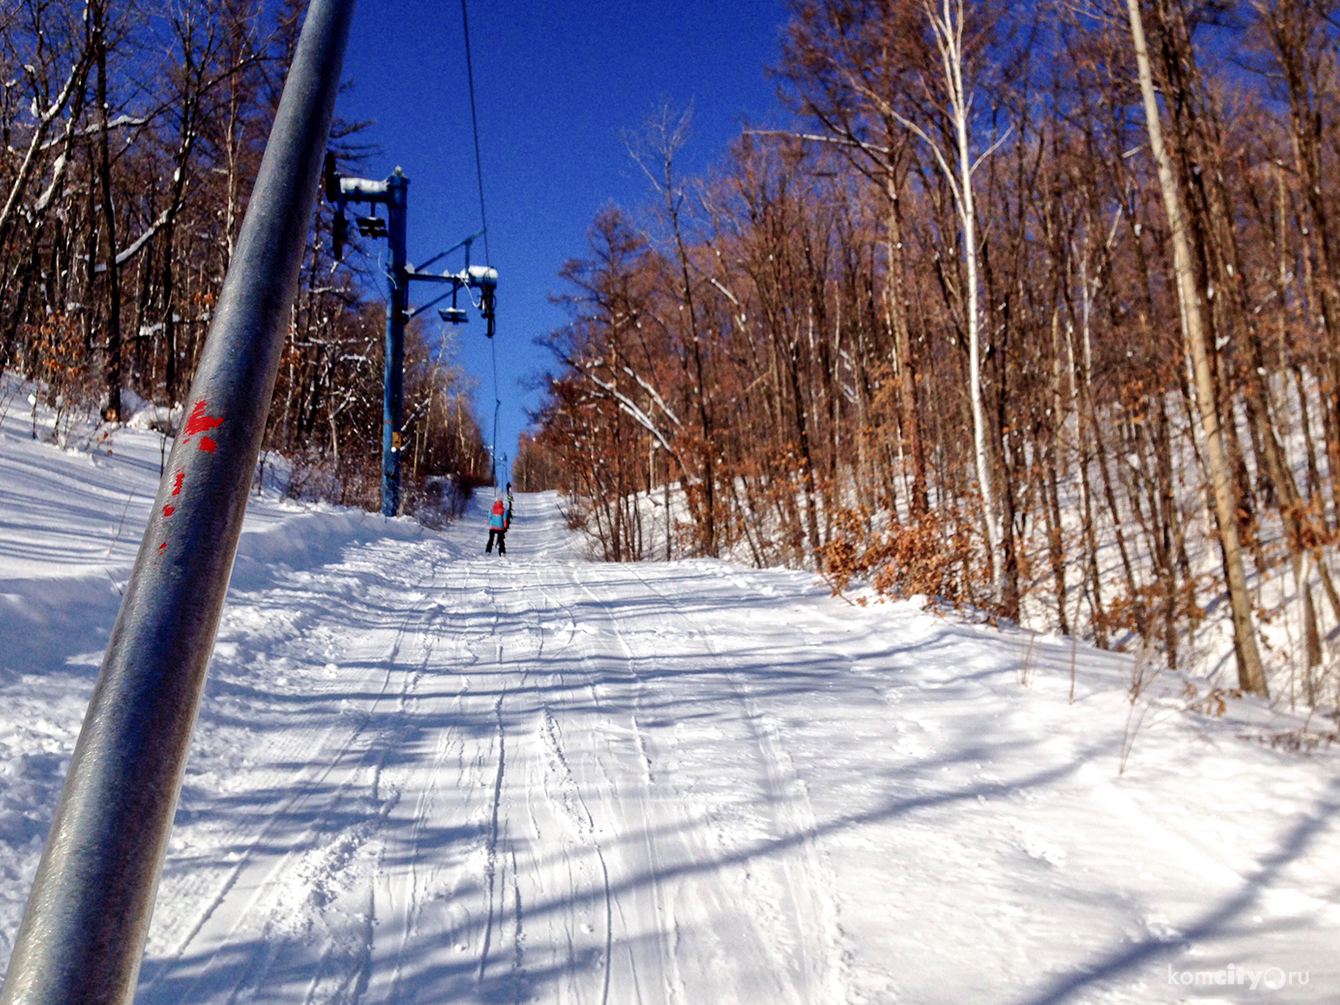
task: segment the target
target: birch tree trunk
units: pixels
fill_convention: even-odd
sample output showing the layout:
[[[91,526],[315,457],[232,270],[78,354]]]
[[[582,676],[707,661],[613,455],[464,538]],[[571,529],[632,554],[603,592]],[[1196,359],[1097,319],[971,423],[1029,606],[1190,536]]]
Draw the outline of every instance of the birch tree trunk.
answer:
[[[893,113],[929,144],[954,195],[962,238],[966,285],[964,310],[969,344],[969,385],[974,447],[975,470],[982,509],[982,520],[991,568],[993,599],[999,602],[1003,596],[1004,575],[1001,527],[997,510],[981,376],[982,362],[979,266],[976,215],[972,181],[973,168],[969,131],[972,98],[965,89],[963,36],[965,13],[963,0],[942,0],[939,12],[928,1],[924,8],[933,30],[954,138],[954,150],[942,152],[924,131]]]
[[[1266,696],[1269,692],[1255,634],[1236,520],[1236,504],[1218,412],[1200,299],[1196,286],[1191,249],[1186,230],[1186,220],[1169,153],[1164,144],[1141,14],[1138,0],[1126,0],[1151,149],[1155,160],[1172,244],[1175,277],[1184,333],[1192,360],[1196,408],[1206,443],[1206,458],[1211,484],[1215,518],[1221,547],[1231,609],[1240,688]]]

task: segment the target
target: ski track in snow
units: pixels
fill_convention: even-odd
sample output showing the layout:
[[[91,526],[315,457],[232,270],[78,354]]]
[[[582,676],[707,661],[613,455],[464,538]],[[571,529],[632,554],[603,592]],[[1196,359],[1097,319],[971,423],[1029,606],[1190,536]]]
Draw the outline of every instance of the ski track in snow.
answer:
[[[607,566],[582,560],[552,494],[519,497],[507,558],[482,555],[483,505],[439,536],[402,522],[263,499],[250,510],[191,754],[136,1000],[139,1005],[278,1003],[964,1003],[1247,1001],[1331,1002],[1340,998],[1335,942],[1340,932],[1340,793],[1332,752],[1305,758],[1240,740],[1236,733],[1287,719],[1245,701],[1217,721],[1156,704],[1123,776],[1116,775],[1129,657],[1081,650],[1076,703],[1068,703],[1070,642],[988,630],[898,604],[851,607],[803,572],[746,570],[713,560]],[[122,435],[124,461],[71,456],[0,433],[0,475],[21,481],[11,506],[0,490],[0,627],[14,643],[0,653],[0,687],[10,712],[0,721],[0,938],[11,941],[105,634],[135,544],[111,536],[123,507],[140,526],[152,498],[158,438]],[[92,479],[80,503],[105,517],[85,534],[64,530],[56,554],[43,560],[41,494],[21,487],[49,470],[60,485]],[[1178,974],[1234,967],[1308,972],[1308,985],[1278,990],[1180,985]],[[1031,687],[1018,683],[1021,657],[1035,666]]]

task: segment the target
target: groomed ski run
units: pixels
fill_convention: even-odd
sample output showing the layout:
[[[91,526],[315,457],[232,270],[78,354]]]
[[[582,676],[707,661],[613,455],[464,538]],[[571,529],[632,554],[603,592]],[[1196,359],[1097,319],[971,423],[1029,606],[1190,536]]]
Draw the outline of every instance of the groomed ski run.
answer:
[[[292,503],[267,492],[252,505],[211,669],[136,1000],[141,1005],[200,1003],[994,1003],[1336,1000],[1340,783],[1329,747],[1306,755],[1263,741],[1301,725],[1284,708],[1233,700],[1223,718],[1191,711],[1171,675],[1152,684],[1129,731],[1131,657],[929,612],[918,602],[851,604],[807,572],[750,570],[713,559],[618,565],[587,562],[553,494],[519,495],[506,558],[483,554],[488,497],[442,534],[361,512]],[[0,800],[0,934],[7,954],[158,474],[159,437],[127,428],[87,453],[27,440],[24,424],[10,415],[0,435]],[[1123,738],[1134,738],[1124,774],[1117,774]]]

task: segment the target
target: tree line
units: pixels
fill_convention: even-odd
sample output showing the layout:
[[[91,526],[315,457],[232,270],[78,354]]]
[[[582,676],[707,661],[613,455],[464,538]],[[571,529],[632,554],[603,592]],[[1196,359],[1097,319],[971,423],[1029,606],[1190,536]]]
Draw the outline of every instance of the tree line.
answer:
[[[126,419],[122,390],[170,407],[187,394],[297,40],[303,6],[300,0],[139,3],[134,0],[18,0],[0,9],[0,363],[35,384],[35,397],[67,415],[97,409],[108,422]],[[323,207],[314,226],[276,388],[264,446],[290,458],[290,490],[375,507],[380,480],[381,374],[384,302],[366,295],[367,278],[331,256],[329,211]],[[411,325],[406,350],[404,465],[410,503],[427,475],[450,476],[465,484],[487,480],[489,465],[466,385],[446,343]],[[331,141],[343,165],[354,167],[369,150],[358,138],[364,124],[336,122]]]
[[[606,559],[733,554],[759,564],[816,567],[841,588],[859,575],[884,592],[931,595],[1028,624],[1160,652],[1172,667],[1196,661],[1198,635],[1228,612],[1240,688],[1333,706],[1340,680],[1325,642],[1340,622],[1332,565],[1340,510],[1340,140],[1336,68],[1340,5],[1322,0],[1096,0],[1018,4],[956,0],[791,0],[774,74],[789,115],[786,128],[745,128],[717,168],[698,178],[680,177],[675,159],[688,130],[688,116],[663,111],[629,146],[657,196],[639,212],[606,206],[590,226],[588,252],[564,265],[570,321],[546,340],[558,361],[517,471],[562,488]]]

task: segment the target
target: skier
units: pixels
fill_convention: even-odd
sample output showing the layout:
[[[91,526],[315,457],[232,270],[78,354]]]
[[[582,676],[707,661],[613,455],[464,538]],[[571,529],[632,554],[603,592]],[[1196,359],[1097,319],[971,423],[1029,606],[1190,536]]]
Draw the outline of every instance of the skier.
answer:
[[[505,545],[505,536],[508,524],[501,495],[497,494],[493,503],[489,523],[489,535],[485,553],[492,553],[495,537],[498,545],[498,553],[501,557],[506,554]]]

